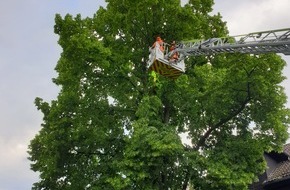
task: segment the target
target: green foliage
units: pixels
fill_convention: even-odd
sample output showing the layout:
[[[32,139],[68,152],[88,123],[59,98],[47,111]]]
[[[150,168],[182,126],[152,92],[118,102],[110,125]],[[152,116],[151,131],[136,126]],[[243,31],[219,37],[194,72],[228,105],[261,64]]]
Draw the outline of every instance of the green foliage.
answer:
[[[86,18],[55,15],[55,33],[59,35],[59,43],[63,50],[55,69],[59,75],[52,81],[61,88],[58,98],[50,103],[45,102],[40,98],[35,98],[35,105],[44,115],[41,131],[30,141],[29,150],[32,170],[40,173],[40,180],[34,184],[33,189],[94,189],[125,189],[185,189],[189,187],[197,189],[245,189],[265,168],[263,157],[264,151],[279,150],[287,138],[287,128],[289,124],[289,110],[285,108],[286,97],[283,89],[280,85],[285,78],[282,74],[285,63],[279,56],[272,54],[255,56],[237,54],[190,58],[186,63],[186,73],[174,81],[147,71],[148,48],[154,41],[155,35],[160,35],[167,41],[226,36],[227,30],[220,14],[210,16],[213,0],[191,0],[182,8],[178,0],[145,0],[141,1],[125,0],[107,0],[107,7],[99,9],[92,18]],[[191,145],[184,145],[180,136],[181,131],[188,134]]]

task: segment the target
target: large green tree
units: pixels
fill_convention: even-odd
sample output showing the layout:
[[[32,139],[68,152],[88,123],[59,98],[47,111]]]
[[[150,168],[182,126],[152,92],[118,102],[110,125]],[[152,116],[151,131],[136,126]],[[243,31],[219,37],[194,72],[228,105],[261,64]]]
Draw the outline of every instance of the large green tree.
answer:
[[[227,35],[226,25],[219,14],[211,15],[213,0],[191,0],[185,6],[181,6],[179,0],[107,0],[106,8],[101,7],[92,18],[55,15],[55,33],[59,35],[59,44],[63,50],[56,67],[59,76],[52,81],[61,88],[57,99],[49,103],[45,102],[40,98],[36,98],[35,103],[37,107],[44,114],[42,127],[37,135],[31,141],[29,149],[32,170],[40,173],[40,180],[34,184],[33,189],[53,190],[78,189],[126,189],[159,190],[192,188],[210,190],[245,189],[265,168],[263,157],[264,151],[279,150],[287,138],[287,127],[289,123],[289,112],[285,107],[286,97],[280,84],[285,77],[281,74],[286,63],[276,54],[258,55],[225,54],[213,56],[192,57],[186,61],[186,73],[174,80],[158,75],[153,75],[147,70],[148,48],[154,41],[155,35],[161,35],[165,41],[208,38]],[[185,145],[180,134],[187,134],[189,143]]]

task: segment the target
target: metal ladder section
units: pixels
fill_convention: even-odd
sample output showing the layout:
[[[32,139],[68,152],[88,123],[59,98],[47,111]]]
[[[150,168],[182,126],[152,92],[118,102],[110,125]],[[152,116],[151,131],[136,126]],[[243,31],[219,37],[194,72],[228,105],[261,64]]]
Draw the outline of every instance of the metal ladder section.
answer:
[[[224,53],[242,53],[251,54],[276,53],[282,53],[286,55],[290,55],[290,28],[286,28],[288,29],[284,29],[267,31],[251,33],[244,35],[233,36],[221,38],[213,38],[206,40],[195,40],[191,41],[181,42],[176,50],[180,55],[180,61],[184,59],[188,56],[209,55]]]

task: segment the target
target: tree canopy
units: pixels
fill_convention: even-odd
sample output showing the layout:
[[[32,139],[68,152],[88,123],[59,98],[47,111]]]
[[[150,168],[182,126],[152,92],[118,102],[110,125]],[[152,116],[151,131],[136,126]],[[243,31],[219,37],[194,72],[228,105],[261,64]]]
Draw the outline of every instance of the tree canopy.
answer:
[[[51,190],[80,189],[112,189],[117,190],[142,189],[147,190],[184,189],[188,188],[214,190],[246,189],[265,169],[264,152],[275,150],[279,151],[288,137],[287,130],[289,123],[289,110],[285,107],[286,97],[281,83],[285,78],[282,73],[286,63],[276,54],[254,55],[228,54],[192,57],[186,60],[186,72],[175,80],[147,71],[146,64],[150,47],[158,34],[166,41],[192,39],[203,39],[228,35],[226,24],[220,14],[212,15],[213,0],[191,0],[182,7],[179,0],[106,0],[108,6],[99,8],[93,18],[83,18],[79,15],[73,16],[68,14],[63,17],[56,14],[54,32],[60,37],[58,42],[63,50],[55,69],[59,75],[52,81],[61,88],[57,99],[48,103],[38,97],[35,101],[36,106],[44,114],[42,126],[38,134],[30,141],[29,150],[32,170],[40,173],[40,180],[33,185],[33,189]],[[181,134],[186,134],[188,143],[184,143],[185,139]]]

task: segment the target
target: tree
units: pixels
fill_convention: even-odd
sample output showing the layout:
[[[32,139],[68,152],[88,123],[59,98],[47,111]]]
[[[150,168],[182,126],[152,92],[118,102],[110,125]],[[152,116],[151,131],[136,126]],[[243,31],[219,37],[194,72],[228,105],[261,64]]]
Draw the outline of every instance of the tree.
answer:
[[[41,131],[30,141],[29,150],[32,170],[40,173],[40,180],[34,184],[33,189],[121,189],[186,189],[190,186],[196,189],[245,189],[265,168],[263,157],[263,151],[280,150],[287,137],[287,127],[289,123],[289,110],[285,108],[286,96],[280,84],[285,78],[281,73],[286,63],[276,54],[258,55],[224,54],[217,56],[192,57],[186,61],[186,73],[174,81],[159,75],[153,75],[147,70],[148,48],[154,41],[155,35],[161,35],[167,43],[173,40],[196,39],[223,36],[227,34],[226,23],[222,21],[221,15],[211,15],[213,0],[191,0],[183,8],[178,0],[145,0],[136,2],[132,0],[107,0],[107,8],[101,7],[92,18],[82,18],[78,14],[75,18],[68,14],[63,18],[57,14],[55,18],[55,33],[59,35],[59,44],[63,50],[56,67],[59,76],[52,81],[61,88],[57,99],[49,103],[45,102],[40,98],[36,98],[35,103],[44,116]],[[179,135],[184,132],[188,134],[191,145],[185,145]]]

